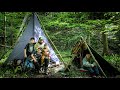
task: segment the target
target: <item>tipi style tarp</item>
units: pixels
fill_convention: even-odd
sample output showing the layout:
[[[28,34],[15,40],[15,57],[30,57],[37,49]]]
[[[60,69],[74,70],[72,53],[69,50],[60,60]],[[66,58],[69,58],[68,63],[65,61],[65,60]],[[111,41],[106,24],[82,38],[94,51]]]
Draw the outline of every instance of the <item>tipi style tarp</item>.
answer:
[[[60,61],[56,54],[55,53],[48,40],[46,36],[41,28],[41,26],[38,19],[37,15],[34,13],[33,13],[29,22],[26,28],[22,34],[22,35],[19,39],[10,55],[9,56],[7,60],[8,61],[10,61],[16,59],[24,59],[24,48],[28,42],[29,42],[31,37],[34,37],[35,38],[35,42],[37,42],[40,36],[41,37],[44,39],[45,43],[47,43],[50,49],[50,53],[51,59],[53,62],[59,63]]]

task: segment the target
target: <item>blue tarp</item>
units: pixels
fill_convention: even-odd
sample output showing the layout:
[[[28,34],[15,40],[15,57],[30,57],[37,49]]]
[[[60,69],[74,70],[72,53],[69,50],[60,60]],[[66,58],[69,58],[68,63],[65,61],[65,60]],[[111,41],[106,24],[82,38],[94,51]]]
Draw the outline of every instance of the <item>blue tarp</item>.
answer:
[[[31,18],[26,28],[22,34],[22,35],[19,40],[16,44],[13,50],[9,56],[7,60],[8,61],[10,61],[16,59],[24,59],[24,52],[23,54],[24,50],[24,46],[25,47],[27,43],[29,43],[31,37],[34,37],[36,42],[38,41],[39,37],[42,37],[44,39],[45,43],[47,43],[50,49],[50,53],[51,59],[53,62],[59,63],[60,60],[59,59],[55,53],[48,40],[46,36],[41,28],[41,26],[37,17],[34,13],[31,17]]]

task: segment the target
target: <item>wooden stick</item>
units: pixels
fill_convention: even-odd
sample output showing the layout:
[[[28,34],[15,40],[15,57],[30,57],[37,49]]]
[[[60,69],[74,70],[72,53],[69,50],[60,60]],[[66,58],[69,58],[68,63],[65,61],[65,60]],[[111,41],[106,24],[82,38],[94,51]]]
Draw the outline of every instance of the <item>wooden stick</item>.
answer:
[[[66,55],[62,56],[63,58],[68,57],[72,57],[72,55]],[[57,54],[55,55],[59,56],[61,55]]]
[[[15,43],[16,44],[19,40],[20,36],[23,31],[24,26],[26,22],[28,19],[29,13],[27,13],[24,18],[20,27],[19,32],[17,35],[17,39],[18,38]]]
[[[74,55],[75,54],[78,52],[78,46],[80,45],[80,41],[79,43],[76,43],[72,50]],[[74,49],[74,47],[75,47],[75,48]]]
[[[27,22],[28,16],[29,14],[27,12],[26,16],[25,16],[21,26],[20,29],[19,33],[17,34],[17,38],[18,38],[13,45],[14,46],[10,46],[10,48],[14,48],[15,44],[17,44],[17,43],[19,40],[21,33],[22,31],[23,33],[23,28],[25,24],[26,20]],[[6,64],[8,61],[5,61]],[[1,44],[1,46],[2,46],[2,45]],[[9,50],[8,49],[8,51],[9,51]],[[3,55],[4,57],[4,54]]]
[[[52,44],[54,48],[55,48],[59,55],[65,66],[65,67],[69,69],[64,61],[61,54],[60,53],[54,44],[49,36],[45,30],[45,27],[42,25],[44,30],[45,33],[48,38]],[[36,14],[37,15],[39,20],[40,20],[38,15]],[[41,23],[42,24],[42,21]],[[69,71],[70,71],[71,70],[69,70]]]
[[[49,39],[55,49],[58,53],[61,59],[65,65],[66,68],[66,65],[62,57],[62,56],[54,44],[49,36],[46,32],[45,30],[46,35]]]
[[[85,43],[93,59],[96,63],[102,72],[105,77],[108,77],[106,75],[97,61],[91,51],[89,47],[86,42],[87,41],[84,41],[83,37],[81,37]]]
[[[6,13],[4,11],[4,32],[3,30],[4,36],[4,42],[3,40],[4,46],[4,50],[6,50]]]
[[[12,16],[11,23],[11,29],[10,27],[11,31],[10,40],[10,45],[13,46],[14,41],[13,38],[13,33],[14,35],[12,27],[13,27],[12,21],[13,23],[13,18]]]
[[[79,43],[78,42],[75,44],[75,48],[73,52],[73,53],[75,56],[72,55],[72,60],[70,61],[70,65],[73,59],[74,59],[76,55],[74,54],[78,54],[78,52],[82,45],[81,40],[80,38]],[[81,51],[80,54],[80,59],[81,61],[82,60]],[[80,61],[80,66],[82,62]]]

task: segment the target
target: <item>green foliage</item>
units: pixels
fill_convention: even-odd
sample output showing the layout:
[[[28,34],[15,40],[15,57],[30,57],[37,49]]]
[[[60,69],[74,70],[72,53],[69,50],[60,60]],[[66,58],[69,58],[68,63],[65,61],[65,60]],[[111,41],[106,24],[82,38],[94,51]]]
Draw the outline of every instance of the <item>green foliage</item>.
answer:
[[[0,33],[1,31],[0,36],[3,36],[3,32],[5,29],[6,26],[6,30],[7,42],[9,46],[11,39],[10,41],[10,37],[13,33],[14,40],[13,41],[17,40],[16,39],[16,37],[19,31],[20,26],[26,13],[24,12],[7,12],[3,13],[0,13],[1,18],[0,21],[1,26],[0,27]],[[4,17],[6,17],[6,21],[4,24]]]
[[[105,59],[112,65],[120,71],[120,56],[116,54],[115,54],[108,56],[104,56]]]
[[[115,53],[118,54],[120,53],[119,51],[120,45],[120,22],[120,12],[37,12],[39,16],[42,29],[44,29],[43,26],[50,37],[60,52],[63,56],[65,61],[67,64],[70,60],[70,57],[64,57],[66,55],[70,55],[72,47],[80,38],[80,36],[84,36],[82,37],[87,38],[89,35],[91,40],[91,45],[97,52],[101,54],[102,52],[103,46],[102,44],[101,33],[104,32],[108,35],[109,47],[110,50]],[[3,36],[5,28],[4,24],[6,24],[6,39],[7,39],[6,43],[9,47],[10,46],[11,38],[10,38],[13,34],[13,38],[14,42],[16,41],[20,26],[26,13],[33,14],[30,12],[7,12],[4,14],[4,12],[1,12],[0,15],[0,36]],[[118,56],[109,56],[107,57],[105,57],[107,60],[115,65],[117,64],[115,64],[119,58]],[[9,51],[2,59],[0,63],[3,63],[6,59],[11,51]],[[3,48],[0,48],[0,54],[4,53],[4,52]],[[25,28],[29,21],[30,17],[29,17],[26,23],[24,28]],[[6,16],[6,23],[4,23],[4,15],[7,15]],[[70,72],[72,73],[68,75],[75,76],[74,72]],[[0,38],[0,45],[2,42],[2,38]],[[16,73],[15,75],[9,77],[17,77]],[[7,71],[6,74],[10,73],[10,71]],[[0,77],[5,77],[4,75]],[[27,75],[23,75],[26,77],[27,77]],[[1,73],[5,73],[5,72],[1,72]],[[107,59],[109,58],[108,57],[110,58],[112,59]]]
[[[4,63],[5,61],[8,57],[12,50],[11,48],[6,48],[6,50],[2,49],[0,53],[0,58],[1,60],[0,59],[0,64]],[[2,57],[3,58],[1,58],[1,57]]]

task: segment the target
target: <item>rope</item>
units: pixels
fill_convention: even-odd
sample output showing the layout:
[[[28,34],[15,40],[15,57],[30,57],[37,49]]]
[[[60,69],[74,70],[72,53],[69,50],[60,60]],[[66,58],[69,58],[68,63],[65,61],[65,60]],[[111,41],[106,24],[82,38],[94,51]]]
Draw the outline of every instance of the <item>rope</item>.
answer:
[[[102,72],[105,77],[108,77],[106,75],[97,61],[91,51],[85,40],[84,40],[82,36],[81,37],[81,38],[85,43],[93,59],[96,63]]]
[[[55,48],[59,55],[65,66],[67,69],[67,66],[62,57],[62,56],[58,50],[55,45],[52,41],[48,34],[47,33],[44,26],[43,25],[41,21],[40,21],[42,26],[43,26],[44,31],[46,35],[52,44],[54,48]],[[38,15],[36,14],[37,15],[39,20],[40,20]]]

